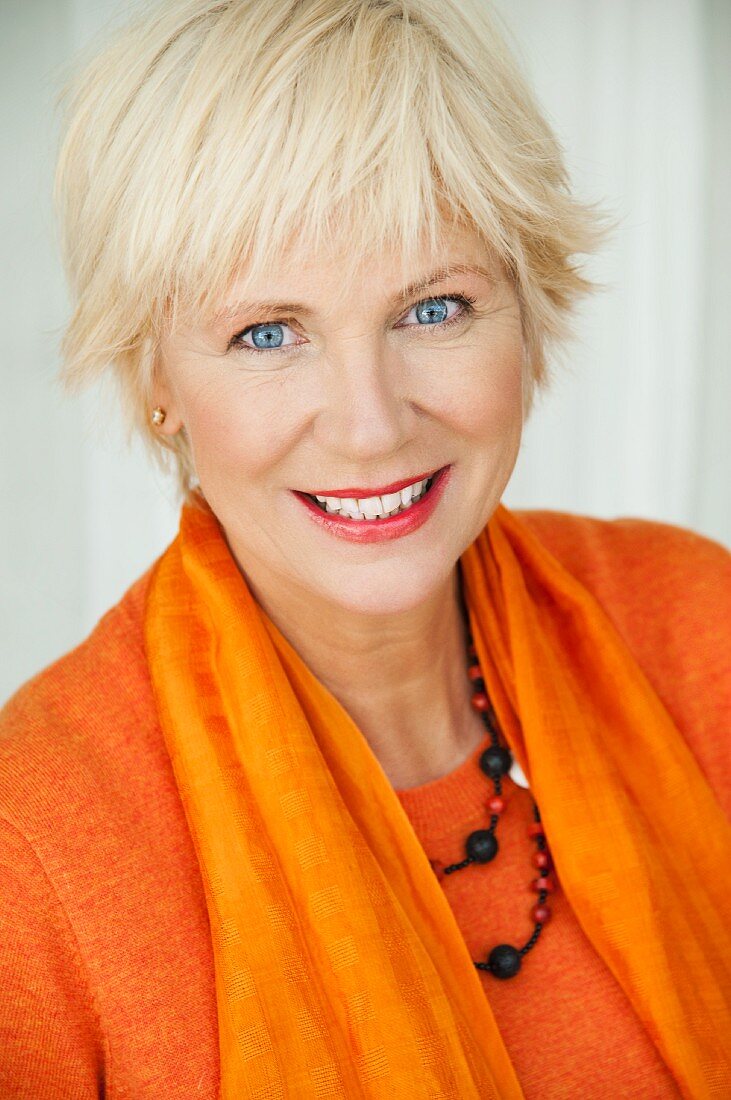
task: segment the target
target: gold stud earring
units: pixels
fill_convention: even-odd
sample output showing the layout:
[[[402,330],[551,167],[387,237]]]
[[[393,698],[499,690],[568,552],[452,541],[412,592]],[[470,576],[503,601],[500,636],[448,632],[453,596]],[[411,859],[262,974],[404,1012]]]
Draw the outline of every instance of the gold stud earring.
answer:
[[[155,426],[159,426],[163,424],[166,418],[166,411],[159,406],[158,406],[151,412],[151,418],[152,422]]]

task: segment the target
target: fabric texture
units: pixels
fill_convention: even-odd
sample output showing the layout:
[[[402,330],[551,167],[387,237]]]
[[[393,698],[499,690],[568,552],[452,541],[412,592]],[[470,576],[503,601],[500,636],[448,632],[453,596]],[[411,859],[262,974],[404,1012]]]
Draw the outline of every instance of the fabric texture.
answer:
[[[143,646],[144,612],[151,577],[148,571],[102,619],[88,639],[24,685],[0,712],[0,1095],[6,1100],[159,1100],[212,1100],[219,1095],[218,1023],[209,914],[198,861],[158,721]],[[710,540],[670,525],[632,519],[608,521],[562,513],[520,512],[519,519],[602,607],[669,713],[724,811],[731,813],[731,554]],[[528,1100],[590,1097],[594,1100],[672,1100],[682,1093],[615,976],[588,940],[562,888],[549,898],[554,915],[517,978],[505,983],[480,974],[478,978]],[[524,833],[530,819],[529,794],[506,781],[500,857],[491,865],[471,867],[440,882],[473,959],[497,942],[519,943],[528,938],[532,845]],[[485,824],[484,797],[492,788],[477,767],[478,750],[450,775],[396,794],[434,867],[460,858],[466,832]],[[681,825],[689,808],[686,787],[673,805]],[[592,844],[612,850],[613,838],[598,825]],[[731,1066],[719,1074],[720,1095],[731,1093]],[[325,1078],[320,1095],[334,1095]]]
[[[401,805],[366,742],[340,705],[310,672],[254,601],[209,510],[186,507],[178,537],[156,566],[148,597],[145,639],[159,716],[203,877],[213,938],[223,1097],[357,1095],[521,1097],[522,1090],[456,921]],[[530,781],[541,810],[558,878],[579,922],[641,1019],[685,1097],[724,1096],[731,1051],[731,957],[722,871],[731,855],[731,829],[687,744],[599,604],[502,505],[460,561],[475,644],[502,730]]]

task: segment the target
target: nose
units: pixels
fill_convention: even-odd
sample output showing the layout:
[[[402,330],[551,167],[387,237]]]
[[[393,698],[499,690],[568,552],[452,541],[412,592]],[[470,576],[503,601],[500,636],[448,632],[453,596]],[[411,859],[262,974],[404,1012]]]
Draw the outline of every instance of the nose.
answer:
[[[365,470],[367,465],[395,453],[411,438],[417,414],[412,403],[404,393],[407,381],[405,365],[395,356],[369,339],[356,347],[356,340],[334,354],[329,355],[322,382],[319,410],[313,431],[320,446]]]

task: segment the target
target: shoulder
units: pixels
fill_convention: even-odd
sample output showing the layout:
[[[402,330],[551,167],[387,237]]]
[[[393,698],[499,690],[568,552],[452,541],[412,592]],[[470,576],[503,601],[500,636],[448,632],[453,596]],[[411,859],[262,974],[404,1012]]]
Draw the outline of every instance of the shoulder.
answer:
[[[591,592],[614,625],[683,734],[724,807],[731,814],[731,660],[731,553],[716,541],[672,524],[635,518],[601,519],[557,511],[515,511],[560,564]]]
[[[119,602],[106,613],[84,641],[23,684],[0,709],[0,815],[24,832],[32,819],[37,829],[51,805],[58,807],[66,794],[72,807],[80,790],[91,789],[109,775],[109,763],[132,728],[143,726],[150,716],[151,690],[143,646],[144,605],[152,567],[131,586]]]
[[[0,1078],[13,1084],[22,1080],[33,1095],[47,1095],[49,1059],[65,1095],[96,1095],[106,1056],[94,960],[84,922],[93,922],[105,890],[109,890],[120,861],[117,841],[128,783],[130,755],[120,750],[132,727],[144,732],[146,703],[145,668],[141,628],[148,573],[138,580],[116,606],[106,613],[86,640],[25,683],[0,711],[0,983],[9,994],[0,1007],[0,1029],[9,1037],[0,1054]]]
[[[650,581],[653,589],[667,588],[680,580],[695,580],[699,588],[731,584],[731,552],[718,543],[689,529],[663,522],[638,518],[600,519],[588,516],[547,510],[523,510],[515,512],[558,559],[571,571],[607,584],[624,582],[625,589],[640,579]],[[731,588],[722,588],[723,593],[731,600]]]
[[[47,1096],[51,1071],[57,1096],[96,1096],[110,1067],[124,1065],[132,1081],[166,1073],[182,1057],[177,1030],[168,1028],[185,971],[186,1005],[193,1004],[206,1051],[215,1023],[215,1000],[210,1000],[212,966],[204,892],[197,859],[156,712],[144,647],[144,613],[150,570],[103,617],[85,641],[22,686],[0,712],[0,986],[9,996],[0,998],[0,1033],[10,1038],[0,1045],[0,1095],[3,1080],[26,1090],[22,1095]]]
[[[587,586],[632,646],[659,645],[666,655],[682,646],[689,662],[707,655],[711,663],[730,671],[727,645],[731,642],[731,553],[718,543],[691,530],[663,522],[634,518],[603,519],[559,512],[537,510],[516,512],[566,570]]]

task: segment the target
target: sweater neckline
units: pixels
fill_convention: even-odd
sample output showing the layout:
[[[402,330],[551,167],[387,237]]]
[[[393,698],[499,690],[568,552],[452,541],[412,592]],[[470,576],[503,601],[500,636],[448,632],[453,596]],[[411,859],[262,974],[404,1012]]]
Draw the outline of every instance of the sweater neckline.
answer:
[[[489,745],[490,738],[487,731],[482,740],[456,768],[442,776],[417,786],[394,790],[414,827],[422,838],[436,840],[461,820],[466,819],[491,791],[487,783],[487,778],[480,769],[478,761],[481,754]]]

